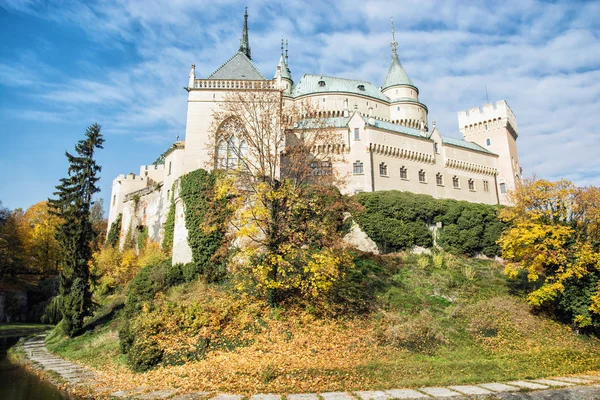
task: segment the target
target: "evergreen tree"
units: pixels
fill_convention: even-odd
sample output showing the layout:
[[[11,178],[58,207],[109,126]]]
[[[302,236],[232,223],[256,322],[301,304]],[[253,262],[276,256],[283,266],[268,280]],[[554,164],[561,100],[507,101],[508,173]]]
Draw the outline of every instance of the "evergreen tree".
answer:
[[[57,191],[53,193],[58,197],[49,201],[54,213],[61,217],[63,221],[58,230],[57,238],[61,246],[60,294],[63,299],[62,313],[66,331],[71,337],[82,327],[84,317],[91,314],[92,303],[90,287],[90,273],[88,263],[92,254],[90,244],[96,239],[91,219],[92,196],[100,191],[97,185],[99,178],[97,174],[102,170],[94,159],[94,153],[96,149],[101,149],[104,141],[99,124],[93,124],[86,129],[85,139],[78,142],[75,147],[76,155],[65,152],[69,164],[68,176],[60,180],[60,184],[56,186]]]

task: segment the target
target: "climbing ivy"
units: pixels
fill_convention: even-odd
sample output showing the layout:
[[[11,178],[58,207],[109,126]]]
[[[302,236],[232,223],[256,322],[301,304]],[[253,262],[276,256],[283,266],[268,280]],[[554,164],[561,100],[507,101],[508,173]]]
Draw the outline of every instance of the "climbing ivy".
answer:
[[[149,234],[148,227],[146,226],[140,226],[139,228],[138,226],[137,245],[138,251],[142,252],[145,248]]]
[[[225,197],[217,200],[215,194],[215,186],[221,173],[215,171],[210,173],[203,169],[199,169],[184,176],[181,180],[180,196],[183,200],[185,205],[185,220],[188,231],[188,242],[191,248],[193,261],[183,268],[184,280],[189,281],[194,279],[200,274],[209,282],[217,281],[225,277],[227,252],[226,233],[227,222],[230,216],[226,206],[228,199]]]
[[[107,244],[114,248],[118,243],[119,241],[122,222],[122,214],[120,213],[115,220],[111,225],[109,232],[107,236]]]
[[[174,237],[175,214],[176,209],[174,201],[174,194],[175,182],[171,189],[171,194],[169,211],[166,220],[164,224],[164,232],[162,246],[163,249],[170,254],[172,253],[172,249]]]

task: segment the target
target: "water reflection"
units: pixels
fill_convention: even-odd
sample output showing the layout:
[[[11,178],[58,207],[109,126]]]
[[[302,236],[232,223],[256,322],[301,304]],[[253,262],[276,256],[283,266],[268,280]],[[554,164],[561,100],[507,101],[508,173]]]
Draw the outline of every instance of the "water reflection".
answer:
[[[74,398],[56,389],[54,386],[32,374],[17,365],[11,363],[6,357],[8,348],[14,345],[18,341],[19,337],[0,337],[0,399],[5,400],[63,400],[72,399]]]

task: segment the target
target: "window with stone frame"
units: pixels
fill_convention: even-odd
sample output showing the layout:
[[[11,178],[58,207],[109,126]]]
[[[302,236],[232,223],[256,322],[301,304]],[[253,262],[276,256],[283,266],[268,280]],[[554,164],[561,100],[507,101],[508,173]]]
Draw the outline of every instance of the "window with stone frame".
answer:
[[[506,187],[505,183],[500,183],[500,191],[503,195],[504,194],[508,191],[506,191]]]
[[[388,167],[384,162],[380,163],[379,168],[380,176],[388,176]]]
[[[475,191],[475,184],[473,179],[469,179],[468,182],[468,187],[470,191]]]
[[[443,175],[441,173],[437,173],[436,176],[436,181],[437,185],[442,186],[443,186]]]
[[[324,160],[326,161],[314,161],[310,163],[311,170],[311,174],[314,175],[331,175],[332,171],[332,162],[328,160]]]
[[[218,135],[216,161],[216,167],[220,169],[229,170],[235,170],[239,168],[243,168],[246,164],[242,161],[245,160],[248,154],[248,147],[247,143],[243,138],[243,127],[237,122],[233,120],[229,120],[222,125],[219,129]],[[242,140],[239,139],[241,136]]]
[[[425,171],[421,169],[418,173],[419,182],[424,183],[426,183],[426,175]]]
[[[489,192],[489,182],[486,180],[484,180],[483,183],[483,187],[485,192]]]
[[[458,189],[460,188],[460,184],[459,179],[457,176],[453,176],[452,180],[453,182],[453,187]]]
[[[359,141],[360,139],[360,132],[359,128],[354,128],[354,139],[355,141]]]
[[[357,175],[364,174],[364,169],[363,162],[362,162],[358,160],[357,161],[353,163],[353,174]]]
[[[400,178],[406,180],[408,180],[408,175],[407,168],[403,166],[400,169]]]

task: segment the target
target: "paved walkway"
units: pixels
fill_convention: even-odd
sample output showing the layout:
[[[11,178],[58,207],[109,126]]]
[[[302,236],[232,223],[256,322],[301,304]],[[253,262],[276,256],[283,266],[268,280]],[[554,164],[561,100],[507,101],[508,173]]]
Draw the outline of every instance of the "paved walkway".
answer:
[[[454,400],[479,398],[496,399],[546,399],[561,400],[600,399],[600,376],[580,375],[568,377],[556,377],[548,379],[523,380],[498,383],[485,383],[473,385],[460,385],[444,387],[425,387],[417,389],[397,389],[381,391],[336,392],[318,393],[286,394],[287,400],[373,400],[450,398]],[[45,337],[41,335],[26,341],[23,346],[27,357],[45,369],[56,373],[70,385],[77,386],[94,384],[96,375],[93,371],[51,354],[47,349],[44,342]],[[243,396],[231,394],[218,394],[207,392],[179,393],[174,390],[162,390],[146,393],[144,388],[126,391],[113,388],[98,388],[97,392],[100,396],[127,399],[151,400],[156,399],[187,400],[203,399],[208,400],[242,400]],[[282,400],[282,394],[258,394],[251,396],[250,400]]]

